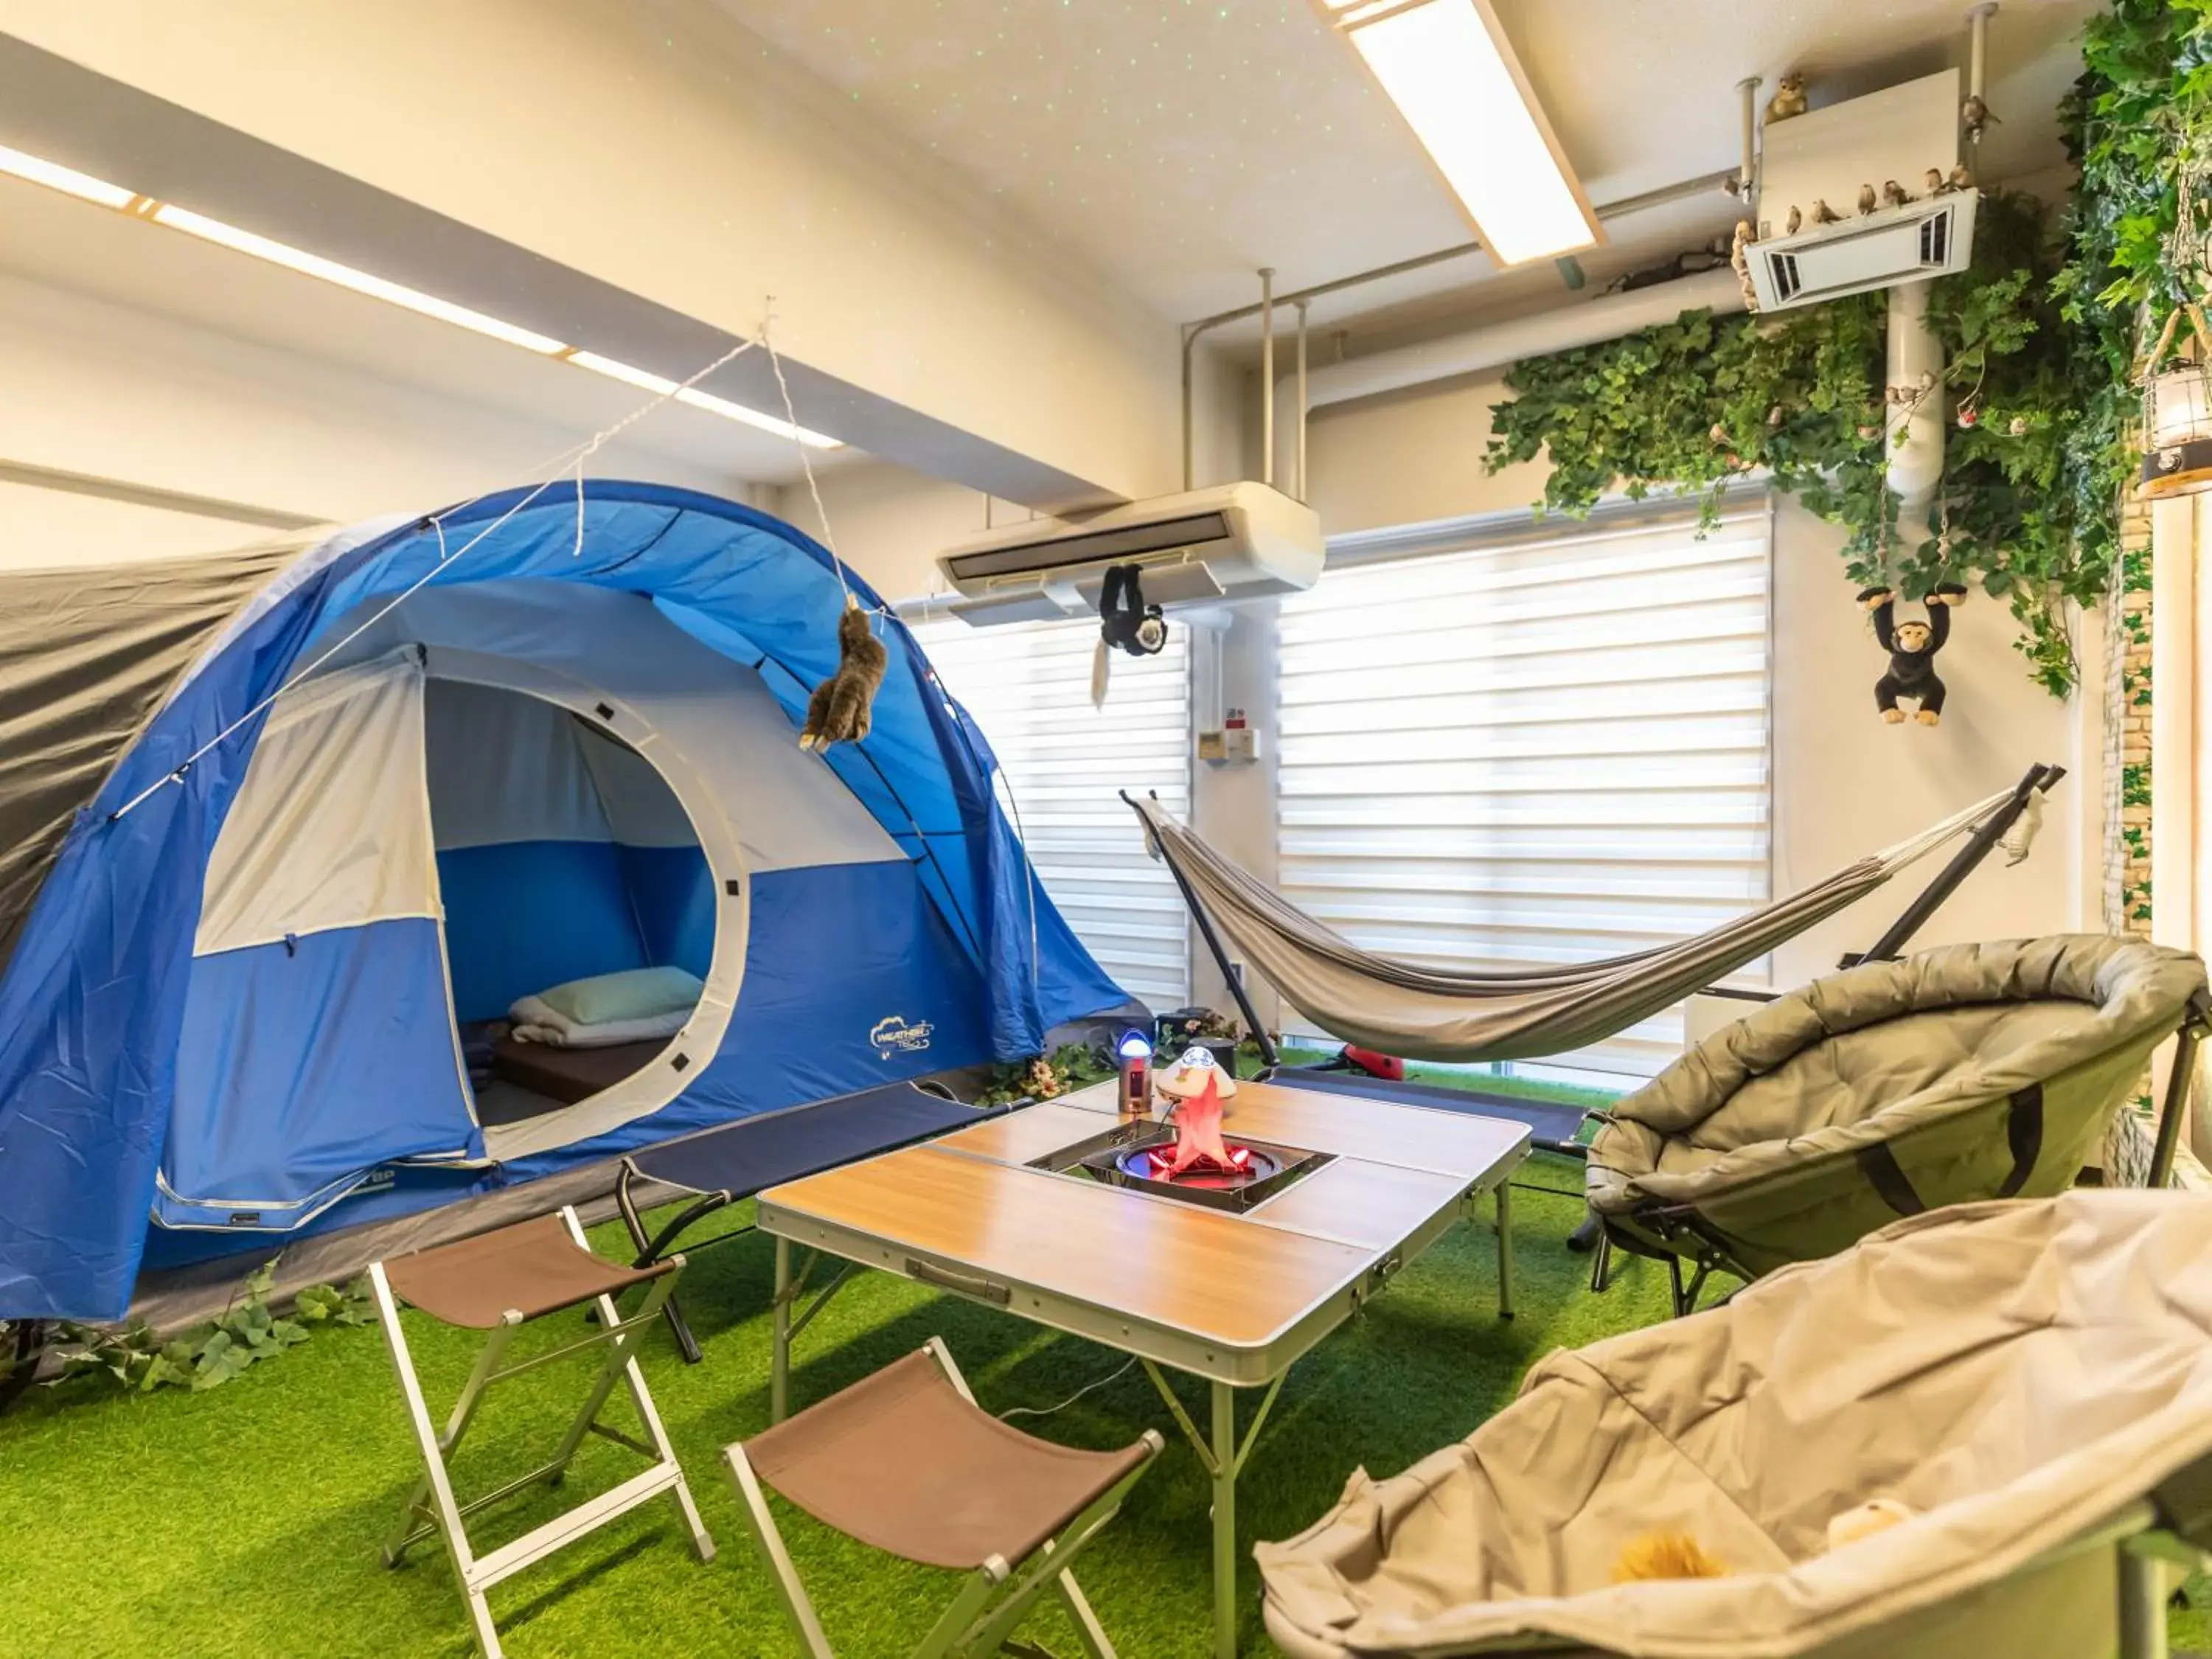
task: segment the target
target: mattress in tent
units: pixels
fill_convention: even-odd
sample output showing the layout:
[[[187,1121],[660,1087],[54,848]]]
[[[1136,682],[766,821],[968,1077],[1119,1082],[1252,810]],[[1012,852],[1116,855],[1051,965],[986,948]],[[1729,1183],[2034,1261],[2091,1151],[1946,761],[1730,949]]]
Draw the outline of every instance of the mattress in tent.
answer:
[[[491,1066],[498,1079],[556,1102],[574,1104],[619,1085],[647,1068],[670,1045],[662,1039],[594,1048],[573,1048],[520,1041],[510,1036],[494,1040]]]

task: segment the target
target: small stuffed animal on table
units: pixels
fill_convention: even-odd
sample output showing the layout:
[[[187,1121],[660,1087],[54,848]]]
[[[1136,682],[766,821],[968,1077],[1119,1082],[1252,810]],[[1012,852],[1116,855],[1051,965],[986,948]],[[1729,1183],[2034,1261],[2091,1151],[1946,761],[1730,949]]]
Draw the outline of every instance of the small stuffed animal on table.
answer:
[[[800,738],[800,748],[811,751],[824,750],[836,742],[860,742],[870,731],[872,700],[886,672],[889,653],[871,630],[869,616],[849,594],[837,625],[841,659],[837,669],[812,692]]]
[[[1900,724],[1906,717],[1897,703],[1902,696],[1918,702],[1917,721],[1929,727],[1938,724],[1946,697],[1946,686],[1935,671],[1934,659],[1948,638],[1950,608],[1964,599],[1966,588],[1948,584],[1936,588],[1926,599],[1929,620],[1898,623],[1894,617],[1894,592],[1885,587],[1863,590],[1857,599],[1871,611],[1877,643],[1890,654],[1890,668],[1875,684],[1875,700],[1886,723]]]

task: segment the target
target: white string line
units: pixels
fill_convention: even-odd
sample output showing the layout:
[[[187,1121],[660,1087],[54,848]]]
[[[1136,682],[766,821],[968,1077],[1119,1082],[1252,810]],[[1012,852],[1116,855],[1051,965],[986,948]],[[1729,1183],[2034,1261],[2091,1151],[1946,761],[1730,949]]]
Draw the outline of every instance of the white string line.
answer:
[[[797,434],[800,428],[787,380],[772,337],[774,299],[770,295],[758,337],[767,350],[782,400],[785,415],[821,530],[823,544],[828,552],[847,607],[858,606],[847,577],[844,562],[839,553],[807,446]],[[1041,967],[1036,890],[1041,880],[1029,855],[1018,796],[1011,777],[1002,764],[997,769],[999,782],[1004,787],[1029,872],[1024,891],[1029,923],[1030,965],[1033,990],[1041,981]],[[872,617],[888,619],[893,615],[885,605],[865,607]],[[938,678],[935,669],[930,668],[930,678]]]
[[[823,547],[830,553],[833,569],[848,606],[857,606],[842,556],[838,554],[833,532],[811,462],[810,447],[798,434],[800,428],[787,379],[772,337],[774,296],[770,295],[758,337],[767,350],[789,428],[821,532]],[[888,609],[881,605],[866,608],[873,617],[888,617]]]
[[[166,786],[181,782],[191,767],[268,709],[289,686],[313,675],[535,500],[569,470],[568,463],[573,459],[578,485],[578,537],[575,552],[580,553],[583,526],[583,465],[602,446],[695,383],[755,347],[757,340],[744,340],[682,382],[657,395],[611,426],[556,457],[532,488],[457,550],[447,550],[443,520],[489,499],[489,491],[427,518],[438,537],[441,556],[429,569],[300,670],[288,675],[285,680],[179,763],[110,814],[107,822],[119,821]]]
[[[1016,1407],[998,1413],[1002,1421],[1018,1417],[1040,1417],[1052,1415],[1073,1405],[1091,1393],[1115,1381],[1138,1363],[1137,1356],[1132,1355],[1112,1371],[1092,1381],[1066,1398],[1051,1406],[1041,1407]]]

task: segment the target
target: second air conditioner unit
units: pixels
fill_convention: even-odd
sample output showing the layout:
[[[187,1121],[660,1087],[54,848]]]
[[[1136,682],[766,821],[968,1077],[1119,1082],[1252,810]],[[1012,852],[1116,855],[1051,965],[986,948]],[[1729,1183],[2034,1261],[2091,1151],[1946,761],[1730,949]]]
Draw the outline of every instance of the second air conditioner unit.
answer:
[[[1097,615],[1106,570],[1124,563],[1139,566],[1144,599],[1168,610],[1300,591],[1315,584],[1325,559],[1319,518],[1312,508],[1267,485],[1249,481],[1121,505],[1073,520],[1039,520],[990,532],[939,555],[938,568],[959,597],[943,609],[977,625]]]

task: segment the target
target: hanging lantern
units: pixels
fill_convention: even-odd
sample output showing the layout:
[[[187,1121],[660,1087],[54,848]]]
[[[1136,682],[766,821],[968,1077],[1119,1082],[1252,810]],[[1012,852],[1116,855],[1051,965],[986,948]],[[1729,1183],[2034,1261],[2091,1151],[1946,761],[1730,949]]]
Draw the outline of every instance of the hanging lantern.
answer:
[[[2171,313],[2148,356],[2141,361],[2144,458],[2139,476],[2142,495],[2153,499],[2189,495],[2212,489],[2212,332],[2201,306],[2187,300]],[[2189,324],[2189,337],[2169,361],[2182,321]]]
[[[2140,473],[2141,494],[2154,499],[2212,490],[2212,364],[2179,361],[2147,377],[2144,397],[2144,457]]]

